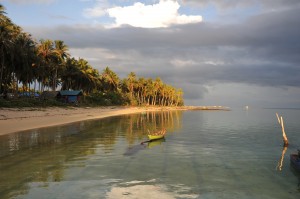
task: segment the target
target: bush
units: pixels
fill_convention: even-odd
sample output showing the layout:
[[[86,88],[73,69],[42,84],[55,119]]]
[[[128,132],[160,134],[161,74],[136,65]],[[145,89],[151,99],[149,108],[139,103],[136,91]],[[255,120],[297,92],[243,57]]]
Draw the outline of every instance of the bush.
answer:
[[[117,92],[101,93],[103,92],[96,92],[84,97],[84,101],[79,104],[79,106],[103,106],[124,105],[131,105],[135,103],[131,101],[127,98],[129,97],[125,95]],[[38,98],[22,97],[24,98],[8,99],[4,99],[0,98],[0,107],[14,108],[29,107],[50,107],[54,106],[58,107],[65,106],[63,107],[70,106],[74,106],[74,104],[69,104],[59,101],[55,99],[42,99]],[[78,106],[77,103],[76,106]]]
[[[43,107],[60,106],[66,106],[66,104],[58,101],[54,99],[50,100],[43,100],[31,98],[20,98],[18,99],[7,99],[9,100],[4,99],[0,99],[0,107],[12,108],[31,107]]]
[[[125,105],[129,104],[129,102],[126,97],[122,96],[122,94],[115,92],[101,93],[103,92],[96,92],[98,93],[93,93],[88,96],[85,97],[85,103],[96,106],[102,106],[121,105]]]
[[[12,106],[13,104],[11,102],[11,101],[3,99],[0,99],[0,107],[5,107],[10,108],[14,106]]]
[[[93,93],[85,97],[85,103],[92,105],[106,105],[105,99],[103,93],[97,92],[99,93]]]

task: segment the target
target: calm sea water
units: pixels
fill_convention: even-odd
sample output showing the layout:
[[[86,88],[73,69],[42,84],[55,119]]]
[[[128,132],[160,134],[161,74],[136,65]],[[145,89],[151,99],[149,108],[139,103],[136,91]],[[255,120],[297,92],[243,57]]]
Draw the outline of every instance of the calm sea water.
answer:
[[[82,122],[70,125],[39,129],[2,136],[0,138],[0,198],[35,199],[52,198],[92,199],[105,198],[111,199],[128,198],[190,198],[213,199],[217,198],[240,199],[300,199],[300,173],[290,166],[289,154],[295,152],[300,146],[300,110],[292,109],[234,109],[230,111],[179,111],[136,114]],[[165,139],[141,145],[140,142],[147,140],[147,130],[152,131],[166,127],[167,131]],[[284,117],[286,130],[290,143],[289,148],[282,148],[282,134],[276,116],[276,111]]]

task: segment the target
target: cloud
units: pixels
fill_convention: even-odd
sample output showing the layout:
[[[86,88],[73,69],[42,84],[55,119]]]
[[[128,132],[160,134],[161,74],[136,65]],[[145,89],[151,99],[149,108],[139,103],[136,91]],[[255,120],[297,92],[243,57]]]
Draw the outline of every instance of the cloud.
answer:
[[[36,35],[49,35],[45,38],[61,39],[73,48],[82,49],[78,55],[82,57],[99,57],[99,63],[92,59],[94,67],[102,68],[107,65],[116,70],[122,77],[134,70],[139,75],[148,77],[155,76],[160,76],[167,80],[170,84],[185,81],[199,85],[222,83],[227,82],[253,84],[263,86],[300,86],[300,74],[299,61],[300,47],[297,42],[300,31],[299,19],[300,13],[298,9],[292,9],[279,13],[270,13],[255,16],[241,24],[227,25],[218,25],[205,23],[180,25],[162,29],[149,29],[129,27],[124,27],[107,29],[102,27],[80,26],[62,26],[55,29],[38,28],[29,31]]]
[[[227,1],[221,0],[182,0],[182,5],[186,7],[194,7],[192,8],[201,10],[206,21],[212,21],[217,22],[221,24],[230,23],[238,23],[260,13],[279,12],[291,9],[292,8],[300,8],[300,0],[249,0],[245,1],[237,0],[225,0]]]
[[[187,66],[195,65],[198,63],[192,60],[186,60],[180,59],[174,58],[176,59],[173,59],[169,62],[176,67],[181,68],[183,68]]]
[[[195,24],[191,23],[174,25],[163,28],[141,28],[129,26],[123,26],[108,29],[100,26],[80,25],[74,25],[54,27],[26,27],[26,31],[30,32],[37,38],[62,39],[72,50],[72,55],[88,59],[94,67],[102,71],[107,65],[122,78],[132,71],[141,76],[154,78],[159,76],[167,83],[183,89],[185,93],[184,97],[191,102],[198,103],[200,98],[218,104],[225,99],[227,94],[227,103],[231,100],[236,102],[244,96],[261,97],[262,101],[258,100],[254,103],[263,103],[267,105],[268,100],[278,103],[283,99],[279,97],[289,98],[282,93],[288,93],[282,89],[287,87],[290,95],[295,90],[291,104],[297,106],[299,97],[300,78],[300,47],[299,43],[300,27],[299,21],[300,15],[300,8],[291,4],[289,9],[277,9],[273,12],[264,12],[250,17],[242,22],[232,24],[207,22]],[[236,96],[235,101],[229,96]],[[267,93],[270,89],[273,93]],[[266,92],[269,96],[263,96]],[[278,98],[277,102],[273,98]]]
[[[91,8],[89,8],[85,9],[83,15],[84,13],[84,16],[88,18],[99,17],[106,15],[107,13],[106,9],[102,8],[104,7],[98,6],[97,7]]]
[[[200,0],[202,1],[196,0],[183,0],[181,1],[185,4],[191,4],[191,5],[203,7],[203,6],[214,5],[217,9],[222,10],[251,7],[261,7],[265,10],[263,11],[268,11],[273,10],[273,11],[277,10],[281,10],[287,8],[288,8],[292,5],[295,6],[299,6],[300,2],[297,0],[246,0],[248,1],[234,0],[227,1],[221,0]]]
[[[196,15],[195,16],[189,15],[179,15],[178,11],[180,7],[179,3],[177,1],[167,0],[160,0],[159,3],[151,5],[146,5],[142,3],[138,2],[131,6],[115,7],[107,9],[107,12],[110,17],[115,18],[115,22],[114,26],[118,27],[124,25],[129,25],[134,27],[151,28],[168,27],[173,24],[179,24],[198,23],[202,21],[202,16]],[[94,11],[89,13],[97,13],[98,9],[101,14],[104,12],[99,8],[95,8]],[[96,14],[93,15],[96,16]]]
[[[107,10],[110,6],[109,2],[106,0],[97,0],[97,4],[94,7],[90,8],[85,8],[83,11],[83,16],[87,18],[98,18],[107,15]],[[83,1],[92,1],[90,0],[80,0]]]
[[[107,10],[109,7],[109,2],[108,4],[107,0],[98,0],[96,6],[92,8],[87,8],[83,10],[83,15],[88,18],[96,18],[101,17],[107,15]],[[80,0],[83,1],[89,1],[87,0]]]

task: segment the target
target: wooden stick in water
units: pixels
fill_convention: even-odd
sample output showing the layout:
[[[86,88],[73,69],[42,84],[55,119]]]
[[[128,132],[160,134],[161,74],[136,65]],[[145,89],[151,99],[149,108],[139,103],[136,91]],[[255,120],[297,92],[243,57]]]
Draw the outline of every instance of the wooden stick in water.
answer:
[[[288,139],[285,132],[283,119],[281,115],[281,119],[282,131],[284,143],[284,146],[288,146]]]
[[[276,114],[278,121],[278,122],[281,126],[281,123],[277,112]]]
[[[285,132],[284,126],[284,122],[282,116],[279,117],[277,113],[276,114],[278,121],[278,123],[281,125],[283,138],[284,146],[288,146],[289,142],[288,144],[288,139]]]

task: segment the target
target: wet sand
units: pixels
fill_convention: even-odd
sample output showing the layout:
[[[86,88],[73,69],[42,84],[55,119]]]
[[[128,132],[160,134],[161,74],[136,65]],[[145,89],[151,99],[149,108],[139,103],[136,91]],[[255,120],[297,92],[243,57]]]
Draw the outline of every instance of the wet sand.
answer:
[[[113,106],[110,107],[90,107],[80,108],[74,107],[60,108],[56,107],[44,108],[0,108],[0,135],[26,130],[45,127],[59,125],[86,120],[97,119],[113,116],[151,111],[174,110],[215,110],[224,109],[220,106],[202,107],[163,107],[165,108],[157,107],[135,107]]]
[[[51,108],[0,108],[0,135],[26,130],[45,127],[65,124],[75,122],[86,120],[103,118],[112,116],[150,111],[160,110],[157,108],[151,108],[129,107],[99,107],[95,108],[90,107],[80,108],[60,108],[55,107]]]

